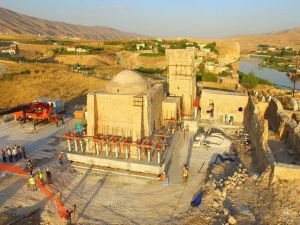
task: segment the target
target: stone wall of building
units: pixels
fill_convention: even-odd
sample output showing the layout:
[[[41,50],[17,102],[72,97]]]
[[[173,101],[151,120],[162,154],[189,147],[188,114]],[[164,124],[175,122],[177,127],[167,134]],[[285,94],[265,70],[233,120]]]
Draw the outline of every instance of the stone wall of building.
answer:
[[[167,49],[166,54],[168,62],[168,91],[170,96],[176,96],[181,98],[181,104],[182,114],[185,119],[193,119],[193,105],[196,95],[196,81],[195,58],[195,50],[177,49]]]
[[[224,124],[226,115],[228,119],[232,115],[234,117],[233,122],[242,123],[244,120],[244,110],[247,104],[248,99],[248,95],[239,95],[234,93],[222,91],[215,90],[203,89],[202,92],[200,101],[201,113],[201,119],[209,119],[210,115],[208,112],[211,108],[211,102],[214,106],[214,112],[213,119]]]
[[[261,117],[258,106],[254,101],[253,97],[249,97],[248,103],[245,109],[244,114],[244,126],[246,131],[250,136],[251,143],[255,150],[255,157],[257,161],[258,170],[261,172],[265,170],[269,165],[273,166],[275,162],[275,159],[268,145],[268,121]]]
[[[246,132],[248,132],[250,136],[252,146],[255,148],[255,156],[257,160],[258,170],[261,172],[265,170],[269,165],[271,167],[270,174],[270,182],[274,177],[278,179],[292,180],[296,180],[300,179],[300,166],[288,164],[280,163],[276,162],[274,155],[268,144],[268,137],[269,123],[276,132],[282,131],[282,138],[286,135],[287,141],[291,143],[297,140],[298,136],[295,134],[300,131],[293,127],[294,122],[290,122],[286,115],[283,115],[283,111],[280,103],[276,99],[272,100],[267,108],[263,107],[257,103],[253,97],[249,97],[248,105],[245,110],[244,119],[245,117],[244,125]],[[286,129],[290,129],[296,131],[289,134],[284,134]],[[267,118],[269,119],[264,119],[263,115]],[[298,142],[293,143],[296,145]],[[262,109],[262,112],[259,110]]]
[[[287,164],[280,163],[276,163],[274,167],[274,176],[277,178],[287,180],[300,180],[300,166]]]
[[[270,129],[279,134],[279,135],[281,139],[286,141],[289,148],[293,149],[300,157],[300,125],[286,113],[285,112],[283,108],[281,103],[275,98],[273,97],[269,104],[268,108],[267,108],[264,116],[268,121],[270,128]]]
[[[131,137],[135,140],[142,138],[145,136],[150,136],[155,129],[159,129],[161,125],[162,102],[163,98],[163,88],[161,84],[157,84],[150,90],[146,94],[142,94],[138,96],[126,94],[113,94],[101,91],[88,94],[87,98],[88,126],[87,130],[88,136],[93,136],[99,134],[122,136]]]

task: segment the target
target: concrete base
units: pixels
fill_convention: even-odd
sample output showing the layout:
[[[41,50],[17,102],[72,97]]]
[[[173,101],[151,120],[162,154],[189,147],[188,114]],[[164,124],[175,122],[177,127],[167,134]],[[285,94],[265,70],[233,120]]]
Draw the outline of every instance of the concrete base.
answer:
[[[89,155],[84,155],[76,153],[71,152],[67,152],[67,158],[71,161],[77,162],[90,165],[102,166],[103,167],[108,167],[116,169],[128,170],[138,172],[154,174],[160,174],[162,171],[162,167],[154,165],[141,163],[130,161],[120,160],[101,158],[97,156]]]
[[[67,158],[71,161],[85,164],[90,165],[113,168],[114,169],[129,170],[129,171],[145,173],[159,175],[164,171],[168,172],[167,171],[170,165],[174,149],[177,142],[178,136],[178,131],[173,135],[172,139],[171,144],[167,151],[166,150],[162,158],[162,164],[160,165],[155,161],[148,162],[143,160],[139,161],[136,159],[119,159],[103,157],[96,155],[84,153],[76,152],[66,152]]]

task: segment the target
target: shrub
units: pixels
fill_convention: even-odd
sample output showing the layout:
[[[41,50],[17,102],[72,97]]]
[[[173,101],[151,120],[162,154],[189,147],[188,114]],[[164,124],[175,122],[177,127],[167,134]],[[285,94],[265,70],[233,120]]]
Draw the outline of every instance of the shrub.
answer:
[[[217,82],[218,80],[217,75],[213,73],[209,72],[203,72],[201,76],[201,80],[203,81],[210,82]],[[199,77],[198,79],[200,79]]]
[[[242,77],[241,82],[242,86],[243,86],[248,89],[252,89],[256,87],[258,83],[258,81],[257,77],[253,74],[250,74],[249,72],[249,74]]]
[[[211,52],[217,53],[215,54],[219,54],[219,50],[218,52],[216,45],[216,42],[210,42],[212,43],[209,43],[205,46],[203,47],[211,50]]]
[[[158,52],[160,53],[141,53],[140,56],[151,57],[156,57],[163,56],[166,54],[162,53]]]
[[[0,74],[0,81],[9,81],[13,79],[13,75],[8,73],[2,73],[4,74]]]
[[[252,72],[251,72],[247,74],[240,71],[239,72],[239,76],[241,85],[245,87],[246,88],[251,89],[255,88],[258,84],[269,85],[273,86],[273,83],[269,81],[258,77]]]
[[[231,75],[231,73],[226,71],[222,71],[222,72],[218,74],[218,75],[222,77],[226,77]]]
[[[155,68],[148,68],[140,67],[136,69],[135,70],[142,73],[151,74],[162,74],[164,70],[163,69]]]

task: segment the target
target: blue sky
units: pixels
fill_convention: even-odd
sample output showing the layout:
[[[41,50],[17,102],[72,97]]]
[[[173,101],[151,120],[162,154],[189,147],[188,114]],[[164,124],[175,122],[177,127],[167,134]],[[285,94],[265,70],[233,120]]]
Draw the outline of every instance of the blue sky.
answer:
[[[94,26],[98,25],[112,27],[126,31],[160,37],[211,37],[216,38],[244,34],[265,33],[289,28],[300,27],[300,0],[122,0],[33,0],[0,0],[0,6],[25,14],[37,17],[58,21],[62,21],[75,24]]]

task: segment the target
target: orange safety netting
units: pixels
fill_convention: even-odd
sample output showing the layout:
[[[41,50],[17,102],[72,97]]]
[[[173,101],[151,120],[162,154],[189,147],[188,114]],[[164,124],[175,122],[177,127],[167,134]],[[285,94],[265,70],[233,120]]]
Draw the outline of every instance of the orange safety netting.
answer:
[[[18,166],[11,165],[0,163],[0,170],[4,171],[8,171],[14,173],[27,176],[28,174],[25,170]],[[67,213],[63,206],[63,205],[60,198],[56,196],[55,200],[57,208],[57,210],[61,218],[65,218],[67,217]],[[52,201],[55,194],[44,185],[41,181],[37,180],[37,184],[44,194],[48,197],[50,201]]]
[[[22,170],[22,168],[18,166],[14,166],[6,164],[4,164],[0,163],[0,170],[7,171],[14,173],[16,173],[21,175],[25,175],[29,174],[25,172],[23,168]]]

